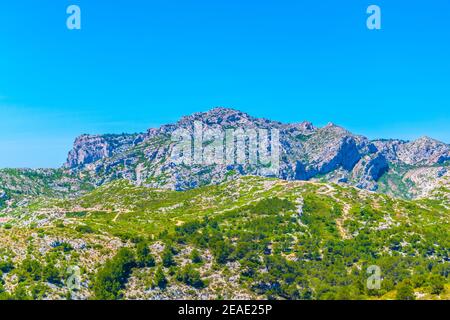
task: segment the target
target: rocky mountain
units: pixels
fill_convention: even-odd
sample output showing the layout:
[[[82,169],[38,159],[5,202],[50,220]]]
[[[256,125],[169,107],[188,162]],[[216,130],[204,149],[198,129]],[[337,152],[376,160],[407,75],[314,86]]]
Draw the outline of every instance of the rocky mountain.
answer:
[[[119,178],[124,178],[139,185],[177,190],[185,190],[209,184],[215,184],[245,175],[274,176],[288,181],[299,180],[326,181],[349,184],[362,189],[385,192],[392,195],[410,198],[425,196],[449,175],[450,145],[425,137],[412,142],[397,140],[370,140],[331,123],[321,129],[308,122],[286,124],[265,119],[258,119],[237,110],[222,108],[216,108],[207,112],[195,114],[181,118],[177,123],[151,129],[141,134],[103,135],[84,135],[76,139],[73,150],[69,154],[68,159],[64,166],[66,172],[83,177],[89,176],[95,185],[101,185]],[[275,130],[279,131],[280,157],[279,168],[276,173],[264,171],[266,165],[259,163],[250,163],[247,150],[246,161],[242,163],[214,163],[208,160],[197,163],[178,163],[173,156],[177,141],[173,141],[173,134],[183,129],[194,138],[196,124],[202,126],[202,148],[207,149],[207,132],[212,130],[225,132],[227,129],[244,130],[240,133],[247,142],[251,137],[246,133],[259,130]]]

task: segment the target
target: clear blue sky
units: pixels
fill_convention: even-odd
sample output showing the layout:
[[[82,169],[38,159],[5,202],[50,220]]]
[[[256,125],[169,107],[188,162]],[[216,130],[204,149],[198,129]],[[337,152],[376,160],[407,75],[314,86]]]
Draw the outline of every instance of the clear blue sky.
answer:
[[[389,0],[354,1],[318,0],[303,1],[295,0],[140,0],[1,0],[0,10],[0,167],[57,167],[64,161],[75,137],[83,133],[106,133],[139,132],[158,125],[176,121],[180,116],[197,111],[205,111],[215,106],[228,106],[258,116],[286,122],[311,121],[317,125],[323,125],[330,121],[371,138],[393,138],[414,139],[424,134],[450,143],[450,2],[446,0],[423,1]],[[71,4],[80,5],[82,12],[82,31],[71,31],[66,28],[66,7]],[[382,8],[382,31],[369,31],[366,27],[366,8],[372,3]]]

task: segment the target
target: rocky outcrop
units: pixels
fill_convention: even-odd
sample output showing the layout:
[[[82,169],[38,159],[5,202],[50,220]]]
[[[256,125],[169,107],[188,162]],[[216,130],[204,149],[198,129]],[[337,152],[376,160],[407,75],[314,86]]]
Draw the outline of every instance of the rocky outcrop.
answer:
[[[377,147],[385,156],[388,160],[394,163],[403,163],[409,165],[428,165],[441,164],[450,159],[450,147],[449,145],[427,137],[424,137],[411,142],[398,140],[382,140],[374,141],[374,143]]]
[[[378,188],[377,182],[381,177],[389,168],[389,164],[385,156],[381,153],[376,153],[376,154],[368,156],[363,157],[358,163],[355,167],[352,173],[355,182],[357,187],[362,189],[366,189],[374,191]]]
[[[440,164],[446,161],[450,160],[450,146],[441,142],[435,140],[427,137],[424,137],[417,140],[400,145],[397,152],[399,160],[407,164],[414,165],[427,165]]]
[[[75,140],[73,149],[69,153],[67,161],[64,165],[65,168],[74,169],[79,169],[83,168],[87,165],[125,151],[131,147],[143,141],[143,135],[135,135],[123,134],[121,135],[82,135]]]
[[[71,168],[81,168],[85,166],[85,165],[110,156],[112,147],[107,143],[106,139],[101,136],[82,135],[75,140],[74,147],[69,153],[67,161],[64,167]]]
[[[0,209],[1,209],[6,206],[6,202],[9,198],[6,192],[6,191],[0,189]]]

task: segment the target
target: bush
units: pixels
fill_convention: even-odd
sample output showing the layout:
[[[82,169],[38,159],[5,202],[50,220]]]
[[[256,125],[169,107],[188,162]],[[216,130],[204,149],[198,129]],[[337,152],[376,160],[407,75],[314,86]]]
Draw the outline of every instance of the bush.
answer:
[[[19,284],[15,289],[12,299],[17,300],[30,300],[34,299],[32,297],[27,290],[23,285],[24,284]]]
[[[137,266],[141,268],[146,267],[151,267],[155,266],[155,260],[153,256],[151,255],[150,250],[147,243],[143,242],[139,242],[136,248],[136,260]]]
[[[176,264],[174,260],[173,251],[171,247],[166,247],[162,254],[162,262],[164,267],[168,268],[172,266],[175,266]]]
[[[23,282],[29,279],[33,281],[37,281],[41,280],[43,271],[43,269],[41,265],[37,260],[33,260],[29,258],[26,258],[22,263],[18,269],[17,272],[19,280],[19,282]]]
[[[396,299],[399,300],[415,300],[415,297],[414,292],[412,287],[408,281],[404,281],[398,285],[397,290]]]
[[[94,231],[90,226],[84,225],[80,225],[76,227],[75,230],[81,233],[86,234],[94,233]]]
[[[212,248],[213,254],[218,264],[226,264],[230,257],[233,251],[233,247],[229,243],[222,240],[215,242],[212,246]]]
[[[441,294],[444,290],[444,288],[446,281],[444,277],[436,274],[434,274],[430,276],[429,284],[430,284],[431,293],[434,294]]]
[[[13,263],[10,261],[0,261],[0,271],[4,273],[7,273],[11,271],[14,267]]]
[[[13,296],[6,292],[0,290],[0,301],[13,300],[14,298]]]
[[[44,268],[43,273],[43,279],[48,282],[54,284],[58,285],[62,283],[60,273],[58,269],[52,264],[49,264]]]
[[[194,234],[195,232],[203,226],[203,224],[197,221],[191,221],[193,222],[188,222],[180,226],[177,226],[175,229],[176,233],[181,236],[185,236]]]
[[[121,296],[120,292],[123,288],[128,279],[133,267],[137,266],[134,254],[129,248],[122,248],[111,260],[107,261],[103,268],[98,272],[94,284],[94,294],[96,299],[105,300],[110,300],[119,299]]]
[[[202,258],[198,250],[194,249],[191,253],[191,255],[190,256],[193,263],[198,263],[202,262]]]
[[[177,278],[177,280],[195,288],[201,288],[205,287],[205,283],[203,281],[200,276],[200,273],[196,270],[194,269],[192,265],[187,265],[178,273]]]
[[[277,214],[284,211],[294,210],[297,208],[296,207],[293,203],[288,200],[275,197],[274,198],[264,199],[260,201],[250,209],[254,213],[258,213],[258,214],[262,213],[267,214]]]
[[[163,271],[161,267],[159,267],[156,272],[155,275],[154,282],[154,286],[163,289],[165,289],[167,285],[167,280]]]
[[[63,242],[57,247],[64,252],[69,252],[73,250],[73,249],[72,245],[66,242]]]

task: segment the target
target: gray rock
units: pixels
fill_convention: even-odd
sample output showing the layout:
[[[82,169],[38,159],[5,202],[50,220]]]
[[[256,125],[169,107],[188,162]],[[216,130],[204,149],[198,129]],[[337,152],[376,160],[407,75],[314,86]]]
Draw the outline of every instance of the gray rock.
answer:
[[[450,145],[428,138],[422,138],[411,142],[399,140],[379,140],[371,141],[365,137],[354,134],[343,128],[331,123],[321,129],[308,122],[288,124],[253,117],[241,111],[224,108],[216,108],[208,112],[198,113],[183,117],[176,123],[150,129],[140,134],[100,135],[83,135],[77,138],[64,166],[66,177],[52,180],[52,190],[58,194],[66,192],[82,191],[80,180],[98,186],[117,179],[126,179],[140,185],[177,190],[184,190],[210,184],[215,184],[244,175],[273,176],[287,180],[301,180],[320,179],[340,183],[345,183],[369,190],[376,190],[379,186],[381,177],[394,167],[401,179],[409,169],[440,164],[445,171],[450,157]],[[280,171],[275,175],[267,171],[263,165],[246,163],[236,164],[179,164],[171,157],[175,144],[171,139],[171,134],[178,129],[184,129],[193,134],[195,121],[208,128],[225,130],[230,128],[280,130]],[[23,194],[39,194],[44,187],[43,183],[27,179],[16,192]],[[0,172],[0,181],[12,188],[18,185],[13,175]],[[44,170],[40,174],[42,181],[48,179]],[[24,170],[23,177],[28,174]]]
[[[271,120],[255,118],[238,110],[223,108],[215,108],[208,112],[198,113],[183,117],[176,123],[150,129],[144,134],[132,135],[80,136],[76,141],[65,166],[74,172],[88,171],[98,185],[120,178],[124,178],[146,186],[179,190],[195,188],[203,185],[219,183],[241,175],[267,175],[261,165],[240,164],[230,165],[213,164],[209,165],[182,165],[175,163],[171,156],[174,145],[169,136],[177,129],[184,128],[192,135],[195,121],[209,128],[275,129],[280,131],[281,157],[280,169],[276,177],[288,180],[307,180],[319,177],[325,177],[332,181],[343,183],[349,183],[361,188],[376,190],[378,181],[388,170],[390,166],[395,164],[416,165],[432,165],[438,163],[443,163],[449,159],[449,145],[425,137],[412,142],[397,140],[381,140],[371,141],[362,136],[355,135],[343,128],[331,123],[322,128],[317,128],[309,122],[286,124]]]

